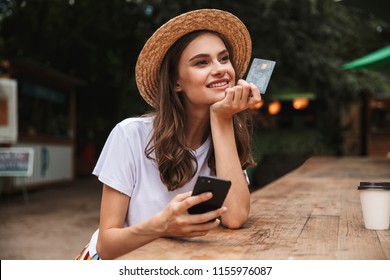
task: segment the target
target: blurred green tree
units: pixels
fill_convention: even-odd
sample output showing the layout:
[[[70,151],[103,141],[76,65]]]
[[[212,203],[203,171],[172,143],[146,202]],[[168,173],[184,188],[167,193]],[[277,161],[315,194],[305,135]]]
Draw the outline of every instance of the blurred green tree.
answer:
[[[342,139],[339,117],[340,107],[357,98],[359,93],[365,90],[375,90],[383,86],[383,77],[363,70],[342,71],[340,67],[344,63],[390,43],[390,31],[389,24],[363,11],[329,0],[250,0],[232,1],[176,0],[114,0],[108,1],[80,0],[0,0],[0,58],[29,58],[87,82],[87,86],[78,94],[78,137],[84,137],[92,130],[100,146],[115,122],[128,116],[142,114],[148,107],[138,94],[134,79],[134,67],[139,52],[147,39],[157,27],[174,16],[186,11],[201,8],[220,8],[236,14],[247,25],[253,39],[253,56],[275,60],[277,64],[265,99],[275,92],[287,90],[315,91],[319,103],[318,120],[321,141],[332,153],[339,154]]]

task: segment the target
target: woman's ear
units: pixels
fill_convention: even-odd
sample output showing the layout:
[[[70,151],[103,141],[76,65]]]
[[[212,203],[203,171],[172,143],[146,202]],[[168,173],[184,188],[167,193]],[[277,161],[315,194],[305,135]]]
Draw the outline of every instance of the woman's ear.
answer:
[[[179,83],[176,83],[175,90],[177,93],[184,91],[183,90]]]

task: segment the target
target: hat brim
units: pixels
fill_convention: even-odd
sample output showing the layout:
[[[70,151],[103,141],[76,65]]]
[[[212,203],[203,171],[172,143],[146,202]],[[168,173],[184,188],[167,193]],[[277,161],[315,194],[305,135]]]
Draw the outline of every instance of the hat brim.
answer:
[[[252,45],[250,35],[246,27],[241,20],[229,12],[213,9],[203,9],[185,13],[170,20],[158,29],[154,33],[145,44],[138,58],[136,66],[136,81],[138,89],[141,95],[148,104],[155,108],[157,107],[156,97],[158,93],[158,78],[161,64],[166,53],[169,49],[178,39],[187,34],[197,30],[208,30],[217,32],[221,34],[231,43],[234,54],[234,61],[238,77],[242,78],[245,73],[251,57]]]

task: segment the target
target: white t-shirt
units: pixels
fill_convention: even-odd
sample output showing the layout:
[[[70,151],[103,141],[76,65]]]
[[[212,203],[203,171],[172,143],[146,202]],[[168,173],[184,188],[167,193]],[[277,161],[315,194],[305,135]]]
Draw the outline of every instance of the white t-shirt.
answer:
[[[130,204],[125,222],[125,227],[137,224],[149,218],[162,210],[177,194],[193,190],[196,179],[199,175],[215,175],[208,166],[207,157],[210,144],[210,137],[197,149],[194,151],[198,164],[198,168],[197,172],[191,181],[181,188],[170,192],[162,182],[160,176],[156,163],[152,160],[147,158],[145,154],[145,148],[149,142],[153,127],[153,117],[141,117],[137,118],[128,118],[117,124],[110,134],[106,142],[94,169],[93,174],[97,176],[101,182],[131,197]],[[90,256],[96,254],[96,246],[98,231],[96,231],[91,240],[90,245]]]

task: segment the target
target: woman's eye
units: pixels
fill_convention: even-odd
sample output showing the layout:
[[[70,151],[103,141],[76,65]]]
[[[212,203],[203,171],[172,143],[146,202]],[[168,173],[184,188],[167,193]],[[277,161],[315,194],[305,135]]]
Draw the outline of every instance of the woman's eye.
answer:
[[[225,62],[229,61],[229,56],[227,55],[225,56],[223,56],[220,60],[220,62]]]
[[[196,65],[202,66],[203,65],[207,65],[208,62],[205,60],[201,60],[197,62],[196,61]]]

